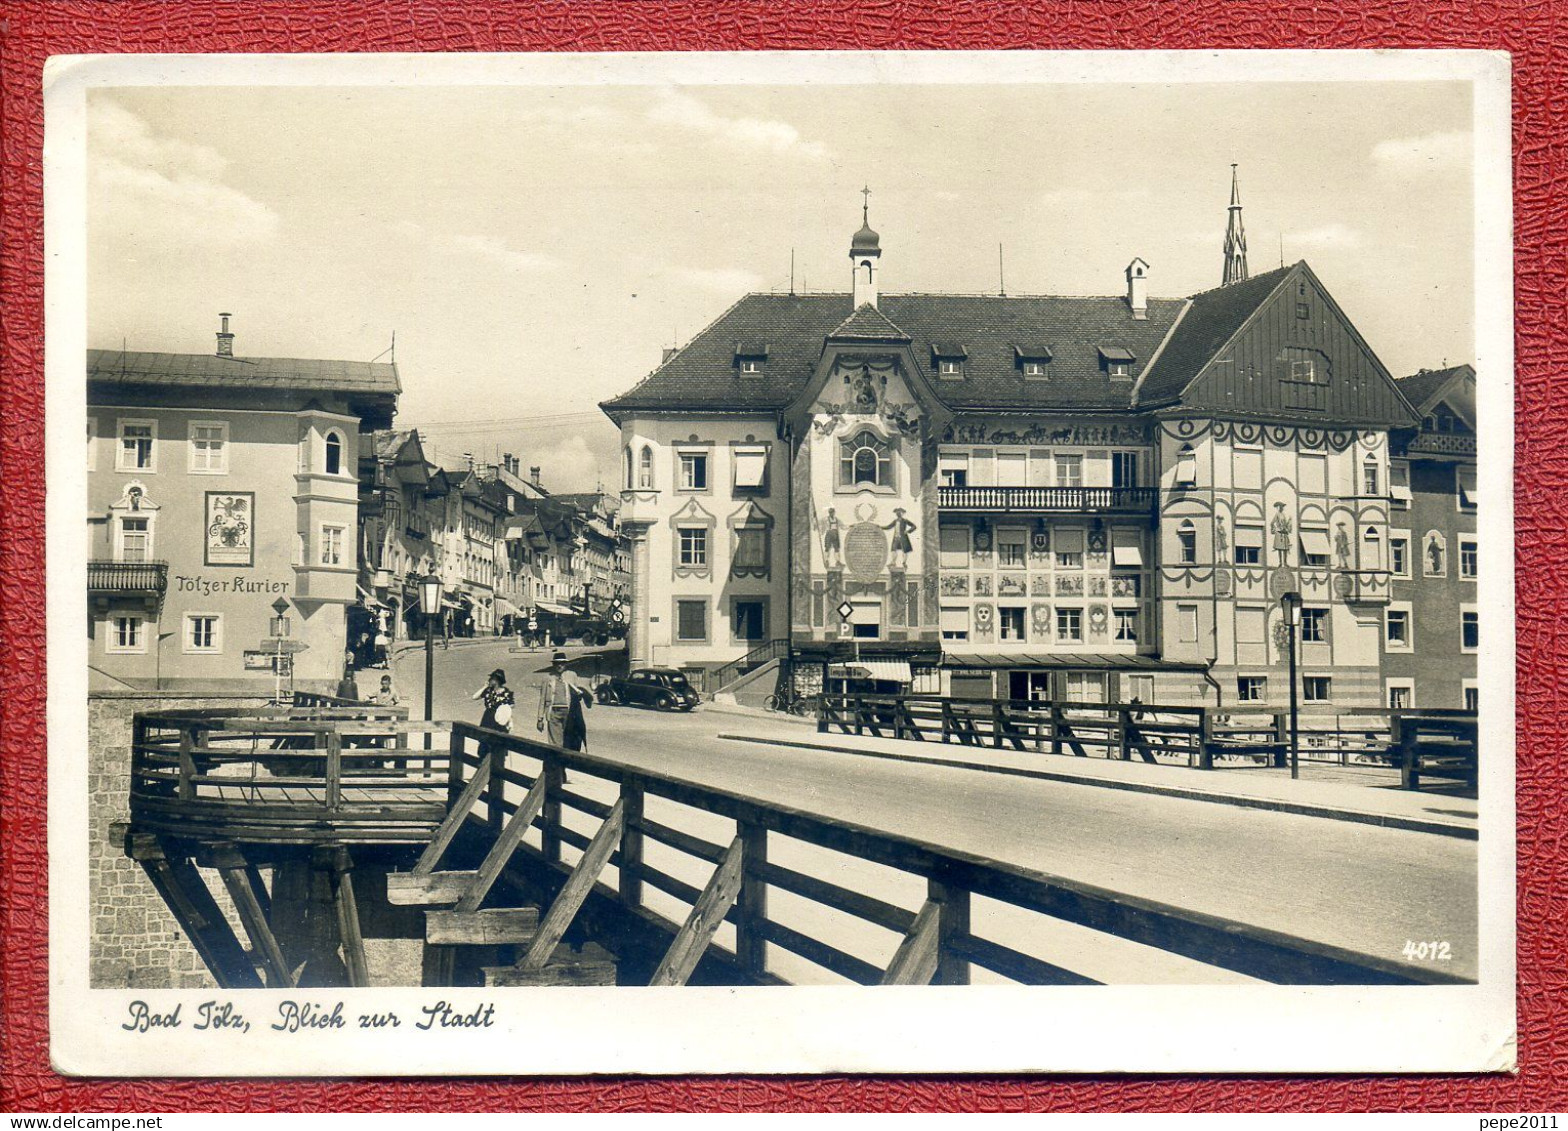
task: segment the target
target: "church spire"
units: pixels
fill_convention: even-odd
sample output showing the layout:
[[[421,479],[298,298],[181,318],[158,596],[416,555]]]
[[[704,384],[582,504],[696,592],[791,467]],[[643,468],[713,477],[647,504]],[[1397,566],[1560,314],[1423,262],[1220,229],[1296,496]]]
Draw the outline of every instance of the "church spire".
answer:
[[[878,297],[876,276],[878,268],[877,261],[881,254],[878,234],[869,226],[869,187],[863,189],[863,225],[853,236],[850,253],[854,266],[852,293],[854,310],[864,305],[876,306]]]
[[[1231,201],[1228,211],[1228,222],[1224,245],[1225,262],[1223,271],[1222,286],[1248,279],[1246,252],[1246,241],[1243,224],[1237,170],[1237,165],[1233,163]]]

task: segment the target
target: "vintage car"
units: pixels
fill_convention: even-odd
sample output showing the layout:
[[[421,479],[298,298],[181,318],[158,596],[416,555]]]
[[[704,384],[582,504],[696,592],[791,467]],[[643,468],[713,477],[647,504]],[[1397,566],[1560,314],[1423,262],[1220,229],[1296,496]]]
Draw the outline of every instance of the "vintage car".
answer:
[[[679,670],[665,667],[644,667],[633,669],[624,677],[613,678],[599,685],[595,691],[599,703],[651,707],[662,710],[692,710],[700,701],[697,693]]]

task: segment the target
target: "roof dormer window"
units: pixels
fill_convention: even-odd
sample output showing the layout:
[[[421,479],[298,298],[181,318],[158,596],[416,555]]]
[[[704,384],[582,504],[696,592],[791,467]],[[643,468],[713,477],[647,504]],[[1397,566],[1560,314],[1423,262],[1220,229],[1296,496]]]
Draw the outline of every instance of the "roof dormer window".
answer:
[[[1110,378],[1131,379],[1135,357],[1129,350],[1120,346],[1101,346],[1098,351],[1103,369]]]
[[[1049,380],[1052,352],[1048,346],[1038,345],[1014,345],[1015,362],[1024,380]]]
[[[768,353],[768,345],[757,343],[737,343],[735,347],[734,360],[737,372],[741,377],[762,377],[765,372]]]
[[[933,343],[931,348],[933,368],[939,378],[950,380],[963,380],[967,351],[964,346],[950,343]]]

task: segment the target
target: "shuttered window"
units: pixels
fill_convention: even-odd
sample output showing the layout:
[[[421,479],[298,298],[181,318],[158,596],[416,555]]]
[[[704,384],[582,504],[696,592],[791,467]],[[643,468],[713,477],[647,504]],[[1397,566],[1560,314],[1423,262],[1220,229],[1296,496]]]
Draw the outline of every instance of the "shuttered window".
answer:
[[[678,600],[677,605],[677,638],[682,641],[703,641],[707,639],[707,617],[708,609],[706,600]]]

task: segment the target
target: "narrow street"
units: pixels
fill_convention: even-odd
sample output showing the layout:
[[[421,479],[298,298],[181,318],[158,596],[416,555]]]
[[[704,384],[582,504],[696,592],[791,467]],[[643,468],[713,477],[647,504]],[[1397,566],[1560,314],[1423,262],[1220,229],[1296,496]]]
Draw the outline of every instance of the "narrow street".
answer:
[[[810,732],[798,723],[726,713],[704,705],[688,716],[600,705],[588,717],[592,752],[763,799],[981,854],[1075,880],[1396,960],[1406,940],[1445,939],[1452,944],[1451,974],[1475,974],[1476,843],[1423,833],[1061,782],[1023,779],[946,766],[920,765],[720,738],[720,733],[796,738]],[[982,901],[976,903],[975,929],[1102,980],[1123,982],[1236,981],[1235,975]],[[514,653],[501,641],[436,650],[435,715],[474,720],[479,712],[469,698],[495,666],[504,668],[519,700],[517,731],[533,729],[539,681],[550,652]],[[881,869],[800,845],[801,862],[814,857],[817,873],[913,909],[924,890]],[[422,712],[423,652],[411,649],[395,663],[397,685],[415,716]],[[731,835],[724,822],[685,808],[667,817],[713,840]],[[886,959],[896,941],[871,928],[860,949],[868,960]],[[783,955],[774,966],[801,981],[816,980]],[[579,786],[595,797],[595,782]]]

